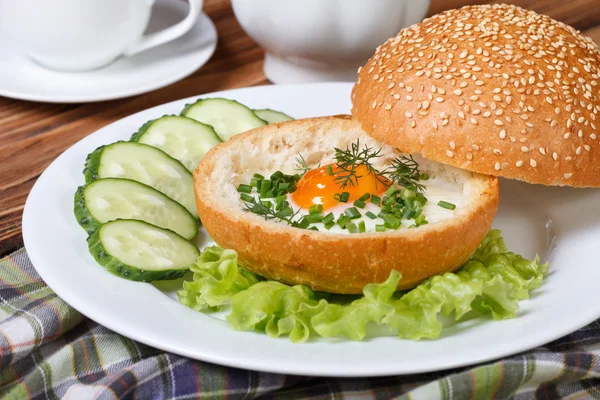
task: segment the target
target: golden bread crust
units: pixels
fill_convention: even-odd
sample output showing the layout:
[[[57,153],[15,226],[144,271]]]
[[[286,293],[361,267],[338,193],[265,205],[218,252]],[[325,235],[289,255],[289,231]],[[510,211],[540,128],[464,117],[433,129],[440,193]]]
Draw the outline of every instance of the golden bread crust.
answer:
[[[548,185],[567,185],[577,187],[600,187],[600,50],[594,42],[567,25],[512,5],[495,4],[465,7],[441,13],[403,30],[380,47],[359,73],[352,95],[353,115],[370,135],[403,151],[420,154],[435,161],[480,173]]]
[[[221,247],[237,250],[240,264],[260,275],[290,284],[305,284],[315,290],[337,293],[360,293],[367,283],[385,281],[393,267],[404,275],[398,288],[408,288],[432,275],[456,269],[466,261],[489,230],[498,205],[498,183],[496,178],[470,173],[476,182],[478,199],[473,201],[473,206],[459,217],[407,230],[382,233],[368,233],[349,235],[305,230],[264,220],[227,204],[215,194],[221,190],[223,184],[217,178],[221,172],[217,166],[223,158],[239,152],[242,144],[271,137],[275,143],[283,134],[306,135],[335,135],[354,130],[363,134],[357,122],[345,116],[337,116],[292,121],[263,127],[238,135],[210,150],[194,172],[195,193],[199,214],[206,230]]]

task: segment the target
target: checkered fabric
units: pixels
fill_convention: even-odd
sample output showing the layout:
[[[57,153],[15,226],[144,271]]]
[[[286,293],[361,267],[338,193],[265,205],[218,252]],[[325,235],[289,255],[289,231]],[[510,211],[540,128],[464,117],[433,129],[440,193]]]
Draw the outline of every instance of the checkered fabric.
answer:
[[[119,335],[86,318],[63,301],[42,281],[23,250],[19,251],[0,261],[0,397],[8,399],[193,399],[197,398],[258,399],[439,399],[571,399],[600,398],[600,325],[598,321],[566,337],[534,350],[495,362],[470,368],[427,374],[358,379],[344,379],[289,376],[229,368],[189,359],[157,350]]]

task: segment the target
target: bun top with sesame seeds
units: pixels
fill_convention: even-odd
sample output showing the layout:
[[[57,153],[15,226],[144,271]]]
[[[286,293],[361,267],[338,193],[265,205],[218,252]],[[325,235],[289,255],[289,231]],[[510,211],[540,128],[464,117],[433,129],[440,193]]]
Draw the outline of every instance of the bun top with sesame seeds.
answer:
[[[378,48],[370,60],[360,70],[352,94],[353,114],[365,130],[374,137],[407,152],[420,153],[427,158],[475,172],[549,185],[566,185],[578,187],[600,187],[600,50],[594,42],[569,26],[542,15],[511,5],[495,4],[464,7],[444,12],[403,30]]]

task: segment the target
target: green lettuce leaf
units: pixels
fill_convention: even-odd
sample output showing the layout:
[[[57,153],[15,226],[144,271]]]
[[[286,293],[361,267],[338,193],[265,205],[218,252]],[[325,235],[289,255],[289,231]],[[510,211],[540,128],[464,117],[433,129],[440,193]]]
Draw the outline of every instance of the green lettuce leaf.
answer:
[[[177,292],[179,301],[189,307],[199,311],[207,309],[216,310],[229,303],[232,296],[251,287],[259,282],[259,278],[250,272],[238,266],[236,252],[232,250],[226,250],[216,246],[207,248],[202,252],[197,261],[190,269],[193,273],[193,281],[184,281],[182,290]]]
[[[432,339],[438,338],[444,326],[439,317],[453,315],[458,322],[472,311],[490,315],[495,319],[513,318],[517,315],[519,301],[529,298],[529,291],[538,287],[548,269],[548,264],[540,264],[539,257],[529,260],[508,251],[498,230],[491,230],[467,263],[454,273],[447,273],[429,278],[416,287],[404,293],[395,291],[402,274],[394,270],[384,283],[366,285],[361,296],[329,296],[315,292],[303,285],[290,286],[276,281],[265,281],[238,265],[236,252],[215,247],[207,248],[192,268],[194,280],[185,282],[183,289],[177,293],[181,302],[194,309],[210,311],[227,304],[231,304],[231,312],[226,319],[234,329],[261,331],[272,337],[287,336],[294,342],[303,342],[312,337],[340,337],[359,341],[368,336],[369,326],[384,326],[400,338],[416,340],[425,338]]]

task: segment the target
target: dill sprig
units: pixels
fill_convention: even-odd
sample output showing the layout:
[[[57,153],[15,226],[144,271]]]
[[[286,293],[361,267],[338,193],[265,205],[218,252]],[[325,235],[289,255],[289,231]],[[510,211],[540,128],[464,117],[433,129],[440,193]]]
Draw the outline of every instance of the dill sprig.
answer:
[[[302,171],[302,174],[304,174],[310,170],[306,161],[302,155],[303,154],[298,154],[295,159],[295,161],[296,159],[295,170],[300,171]]]
[[[424,192],[425,186],[419,182],[421,177],[418,164],[412,155],[407,156],[403,156],[393,159],[390,166],[380,173],[382,175],[391,181],[405,188],[418,192]]]
[[[271,201],[262,201],[255,197],[252,201],[244,201],[244,205],[243,212],[249,212],[264,217],[265,220],[277,220],[285,222],[290,225],[295,227],[299,225],[300,221],[296,221],[296,217],[300,214],[301,208],[294,212],[290,207],[286,207],[279,210],[276,209]],[[271,204],[268,206],[264,203]]]
[[[339,185],[341,189],[345,189],[348,185],[353,186],[358,184],[358,179],[362,177],[357,171],[359,166],[364,165],[367,169],[369,174],[374,174],[378,182],[386,185],[387,180],[373,165],[372,161],[382,156],[381,149],[376,150],[366,145],[361,150],[359,138],[357,141],[344,150],[335,147],[335,157],[337,169],[335,172],[335,180]]]

